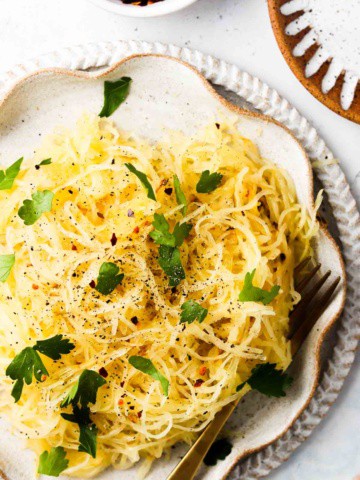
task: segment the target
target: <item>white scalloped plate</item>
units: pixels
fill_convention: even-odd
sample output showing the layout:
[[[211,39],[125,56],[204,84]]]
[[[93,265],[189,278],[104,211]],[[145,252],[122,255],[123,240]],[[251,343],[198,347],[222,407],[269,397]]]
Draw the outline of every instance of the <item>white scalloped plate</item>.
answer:
[[[264,156],[288,170],[295,182],[299,199],[313,210],[313,188],[311,166],[305,151],[290,131],[272,119],[240,109],[227,102],[217,94],[197,71],[186,64],[168,57],[152,55],[139,55],[130,57],[100,74],[75,73],[70,71],[53,70],[41,71],[29,76],[13,87],[0,105],[0,161],[5,158],[10,161],[23,155],[30,155],[39,142],[39,135],[48,135],[58,124],[74,125],[78,117],[85,111],[98,112],[101,106],[104,79],[114,80],[122,76],[130,76],[133,80],[131,92],[127,100],[112,117],[118,126],[152,139],[158,139],[166,129],[179,129],[188,134],[211,121],[216,121],[220,114],[237,115],[241,132],[256,143]],[[234,448],[226,460],[209,469],[204,469],[200,477],[206,480],[217,480],[223,477],[245,456],[269,444],[282,435],[295,421],[309,402],[316,388],[320,365],[320,348],[326,333],[342,310],[345,298],[345,273],[339,249],[326,231],[322,229],[316,249],[323,271],[331,269],[334,274],[342,277],[342,282],[331,304],[322,315],[292,366],[293,374],[296,380],[285,398],[270,399],[253,392],[246,396],[229,423],[227,430],[231,436]],[[19,462],[19,443],[4,430],[0,433],[0,446],[4,447],[0,453],[1,463],[10,480],[35,479],[35,467],[33,455],[28,450]],[[170,460],[160,460],[155,464],[147,480],[164,480],[184,451],[180,447]],[[98,478],[112,480],[119,477],[119,473],[109,469]],[[121,473],[121,479],[128,480],[135,478],[134,468]]]

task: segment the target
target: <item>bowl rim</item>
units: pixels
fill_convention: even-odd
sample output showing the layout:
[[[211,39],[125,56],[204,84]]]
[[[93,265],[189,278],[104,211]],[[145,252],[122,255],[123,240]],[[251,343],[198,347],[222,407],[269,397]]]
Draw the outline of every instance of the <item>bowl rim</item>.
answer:
[[[197,1],[198,0],[164,0],[164,3],[160,2],[146,7],[141,7],[122,3],[121,0],[88,0],[93,4],[110,12],[120,15],[138,18],[148,18],[166,15],[183,9]]]

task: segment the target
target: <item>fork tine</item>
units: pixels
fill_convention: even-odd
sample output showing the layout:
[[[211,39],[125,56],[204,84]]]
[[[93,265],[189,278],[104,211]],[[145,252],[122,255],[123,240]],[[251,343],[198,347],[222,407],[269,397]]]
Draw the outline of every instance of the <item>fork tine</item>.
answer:
[[[307,311],[305,322],[302,323],[293,335],[291,339],[291,344],[292,356],[296,353],[314,326],[316,322],[326,308],[340,281],[342,277],[337,277],[330,285],[320,297],[310,310],[311,311]]]
[[[309,262],[312,259],[310,258],[312,257],[308,256],[296,266],[294,270],[294,274],[295,276],[299,274]]]
[[[308,292],[304,295],[299,303],[291,313],[290,316],[290,328],[288,338],[291,339],[295,332],[298,328],[304,316],[305,310],[307,311],[306,316],[308,316],[308,312],[309,304],[316,294],[327,280],[331,273],[332,272],[328,271],[322,276]],[[311,278],[314,277],[312,273],[315,269],[310,272]]]
[[[321,266],[321,264],[318,264],[296,285],[296,288],[299,293],[301,293],[305,288],[308,284],[312,278],[314,278],[316,274],[319,270]]]

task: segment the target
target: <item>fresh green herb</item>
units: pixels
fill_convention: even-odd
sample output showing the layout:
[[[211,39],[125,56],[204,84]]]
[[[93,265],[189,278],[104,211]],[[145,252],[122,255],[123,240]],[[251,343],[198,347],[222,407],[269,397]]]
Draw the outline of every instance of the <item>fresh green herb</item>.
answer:
[[[32,195],[32,200],[27,199],[23,201],[23,206],[19,208],[18,214],[20,218],[24,220],[24,225],[32,225],[40,218],[43,213],[51,211],[54,194],[48,190],[38,191]]]
[[[46,165],[50,165],[52,163],[52,159],[50,158],[46,158],[48,159],[45,159],[35,166],[35,167],[37,170],[42,166]]]
[[[15,256],[14,254],[11,254],[7,255],[0,255],[0,280],[1,282],[5,282],[9,276],[12,268],[15,262]]]
[[[176,241],[175,237],[169,230],[169,224],[163,214],[159,214],[155,213],[154,216],[154,220],[151,224],[154,226],[154,230],[149,234],[152,239],[158,244],[162,245],[166,245],[170,247],[175,247]]]
[[[131,356],[129,359],[129,363],[135,368],[140,371],[152,377],[156,380],[160,381],[163,390],[164,396],[168,396],[169,385],[169,381],[159,372],[153,364],[151,360],[140,356]]]
[[[238,297],[239,301],[244,302],[252,301],[255,302],[261,302],[265,305],[269,304],[277,295],[279,293],[280,287],[278,286],[273,286],[270,291],[267,291],[257,287],[253,286],[252,282],[256,271],[255,269],[250,273],[248,272],[245,276],[244,286]]]
[[[175,238],[175,246],[179,247],[183,244],[184,240],[188,237],[190,232],[192,228],[192,224],[188,223],[183,223],[181,224],[177,223],[174,228],[173,234]]]
[[[23,158],[20,158],[14,163],[4,171],[0,171],[0,190],[6,190],[11,189],[16,178],[20,170],[21,165],[23,161]]]
[[[197,319],[201,324],[208,314],[208,310],[202,307],[200,304],[193,300],[188,300],[182,304],[181,308],[182,312],[180,318],[180,323],[184,323],[186,322],[190,324],[194,322]]]
[[[232,444],[226,439],[219,439],[214,442],[211,446],[209,450],[204,459],[204,463],[208,466],[215,466],[218,460],[223,460],[231,453],[232,449]]]
[[[62,413],[61,416],[66,420],[78,424],[80,432],[79,441],[79,446],[78,451],[87,453],[96,459],[97,441],[97,435],[98,431],[96,425],[92,421],[90,417],[90,411],[89,407],[84,407],[80,408],[76,405],[73,405],[73,414]]]
[[[142,172],[138,170],[130,163],[125,163],[125,165],[128,169],[131,172],[136,175],[144,187],[147,191],[147,197],[153,200],[156,201],[156,197],[153,189],[146,175]]]
[[[185,216],[187,212],[187,201],[184,193],[181,187],[180,181],[177,175],[173,175],[173,181],[174,185],[176,198],[178,205],[183,205],[182,209],[181,210],[182,214]]]
[[[207,170],[202,172],[201,176],[196,186],[196,191],[199,193],[209,193],[215,190],[220,184],[222,180],[223,176],[222,174],[216,172],[210,174],[210,170]]]
[[[96,290],[101,293],[105,295],[109,294],[120,284],[121,284],[125,274],[119,274],[119,267],[115,264],[111,262],[105,262],[100,266],[99,274],[97,280]]]
[[[66,458],[66,453],[63,447],[59,447],[53,448],[49,452],[45,451],[40,455],[39,460],[38,473],[41,474],[57,477],[67,468],[68,468],[69,462]]]
[[[129,92],[132,79],[128,77],[123,77],[118,80],[113,82],[107,81],[104,82],[104,102],[103,107],[99,115],[101,117],[107,117],[111,116],[124,101],[127,97]]]
[[[33,349],[38,351],[44,355],[54,360],[59,360],[63,354],[67,354],[76,347],[69,339],[63,338],[63,334],[59,334],[45,340],[37,341]]]
[[[100,387],[106,384],[106,380],[100,375],[96,372],[91,370],[84,370],[81,374],[78,381],[76,383],[71,389],[69,393],[66,397],[61,404],[61,407],[65,407],[72,403],[73,404],[77,404],[79,403],[82,407],[86,407],[89,403],[95,404],[96,402],[97,392]]]
[[[11,379],[16,381],[12,390],[11,394],[14,398],[16,403],[20,399],[23,387],[25,381],[27,385],[31,384],[34,375],[37,381],[42,382],[49,375],[38,353],[31,347],[26,347],[14,358],[6,370],[6,375],[11,377]]]
[[[44,381],[49,374],[42,361],[37,351],[53,359],[59,359],[62,355],[70,352],[75,346],[67,340],[62,340],[62,335],[57,335],[55,336],[43,341],[37,341],[34,347],[27,347],[20,352],[12,361],[6,370],[6,375],[16,381],[11,393],[17,403],[20,398],[23,390],[24,382],[28,385],[32,383],[33,375],[38,382]]]
[[[189,234],[193,226],[189,223],[184,223],[182,224],[176,223],[173,233],[170,233],[169,228],[169,224],[163,214],[159,214],[155,213],[153,222],[154,230],[150,233],[150,237],[158,244],[170,247],[178,247],[182,245],[185,239]]]
[[[160,245],[159,249],[159,253],[158,262],[160,266],[169,278],[169,286],[175,286],[179,285],[182,280],[185,279],[185,272],[182,265],[180,252],[178,248],[169,247],[164,245]]]
[[[270,397],[281,397],[286,395],[284,390],[292,384],[293,378],[282,371],[276,369],[276,364],[268,363],[260,364],[253,368],[250,378],[245,382],[239,385],[236,390],[239,391],[244,387],[246,383],[253,389],[258,391]]]

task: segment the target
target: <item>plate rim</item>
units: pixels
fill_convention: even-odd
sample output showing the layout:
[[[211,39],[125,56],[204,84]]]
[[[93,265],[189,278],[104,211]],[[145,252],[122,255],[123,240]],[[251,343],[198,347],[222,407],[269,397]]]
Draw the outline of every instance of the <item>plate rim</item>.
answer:
[[[270,89],[267,86],[257,79],[255,79],[249,75],[239,71],[236,67],[230,65],[225,63],[218,60],[213,57],[207,56],[204,55],[199,52],[192,52],[191,50],[187,49],[180,49],[176,47],[172,46],[168,46],[168,47],[161,44],[149,44],[145,42],[107,42],[109,43],[97,44],[93,44],[89,46],[83,47],[81,47],[85,50],[82,52],[82,56],[84,57],[86,53],[86,49],[94,50],[93,51],[93,55],[96,55],[95,51],[99,48],[99,46],[105,49],[120,43],[125,44],[130,44],[130,50],[134,50],[134,47],[145,51],[150,49],[150,52],[155,49],[155,51],[157,50],[161,52],[162,54],[164,50],[170,50],[170,53],[169,51],[171,57],[182,57],[182,55],[186,57],[191,57],[192,53],[196,56],[197,63],[196,61],[195,63],[193,57],[191,62],[193,66],[197,67],[197,70],[201,70],[208,74],[205,76],[210,77],[214,74],[213,70],[217,68],[217,69],[221,69],[221,67],[224,67],[232,69],[233,73],[234,73],[234,69],[238,71],[235,73],[245,75],[247,76],[246,79],[252,81],[257,82],[257,88],[260,89],[264,89],[268,91],[262,92],[264,97],[265,96],[269,98],[272,94],[272,104],[280,99],[281,101],[281,99],[275,91]],[[313,137],[312,140],[311,144],[315,144],[320,142],[320,146],[318,145],[319,149],[321,146],[323,151],[326,148],[324,143],[321,144],[320,138],[316,134],[314,139]],[[352,204],[352,213],[354,217],[355,215],[355,227],[358,222],[359,220],[359,215],[357,211],[356,212],[356,208],[357,207]],[[32,68],[36,70],[39,69],[39,63],[41,63],[38,58],[37,62],[32,63]],[[235,93],[239,94],[239,92],[233,89],[226,85],[227,81],[223,82],[219,81],[214,83],[217,83],[222,84],[229,89],[235,91]],[[282,105],[284,111],[285,106],[286,108],[296,112],[295,109],[291,109],[289,104],[286,102],[287,105]],[[256,103],[256,99],[252,98],[246,98],[246,96],[244,97],[249,101],[254,104]],[[212,68],[208,68],[204,67],[203,63],[208,64],[210,60],[211,64]],[[306,120],[304,119],[306,125],[302,127],[309,127]],[[260,474],[260,475],[264,474],[264,472],[263,468]],[[312,145],[307,145],[308,149],[309,150]],[[67,49],[66,51],[68,54],[71,49]],[[341,179],[347,184],[345,178]],[[350,191],[348,191],[348,196],[349,194],[352,199]],[[64,50],[62,55],[66,56]],[[78,54],[79,47],[76,48]],[[315,132],[316,133],[316,131],[310,127],[310,130],[314,130]],[[34,63],[38,63],[35,67]],[[27,66],[27,70],[29,70],[29,66]],[[341,171],[339,167],[337,165],[337,168]],[[259,476],[255,477],[251,478],[259,478]],[[174,49],[176,52],[176,54],[174,54]],[[246,95],[249,97],[251,97],[251,95]],[[264,110],[264,107],[260,109]],[[83,62],[81,60],[80,64]],[[245,96],[240,94],[240,96]],[[276,98],[276,94],[277,96],[279,98]],[[49,61],[49,58],[46,60]],[[353,202],[350,203],[353,203],[354,201],[352,198]],[[224,101],[228,103],[226,100]],[[250,477],[246,477],[246,478],[250,478]],[[184,59],[187,60],[187,58]],[[91,76],[93,76],[92,73]],[[311,399],[308,400],[311,401]],[[255,471],[254,474],[256,474]],[[52,70],[54,69],[49,69]],[[205,71],[208,70],[207,72]],[[239,109],[242,110],[244,109]]]

